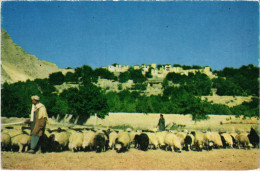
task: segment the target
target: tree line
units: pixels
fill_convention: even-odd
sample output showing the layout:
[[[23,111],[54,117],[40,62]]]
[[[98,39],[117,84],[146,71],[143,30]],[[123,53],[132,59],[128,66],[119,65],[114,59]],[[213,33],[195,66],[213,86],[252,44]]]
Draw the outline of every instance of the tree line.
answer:
[[[259,115],[258,74],[258,68],[252,65],[244,66],[238,69],[230,68],[225,68],[221,71],[213,71],[220,77],[216,79],[210,80],[207,75],[198,72],[187,75],[188,76],[175,73],[169,73],[163,83],[163,95],[149,96],[142,95],[140,91],[145,89],[144,84],[150,76],[147,74],[143,75],[141,70],[135,70],[131,67],[128,72],[121,73],[118,77],[104,68],[92,69],[88,64],[75,69],[75,73],[69,72],[64,75],[60,72],[50,74],[48,79],[36,79],[32,81],[28,80],[25,82],[19,82],[11,84],[5,83],[2,86],[1,108],[2,116],[12,117],[27,117],[31,109],[31,95],[40,95],[42,103],[46,106],[50,117],[59,115],[63,116],[66,114],[73,114],[74,119],[78,116],[80,117],[79,121],[83,122],[91,116],[96,113],[98,117],[103,118],[110,112],[127,112],[150,113],[171,113],[192,114],[194,120],[207,119],[207,114],[229,114],[242,115],[250,117]],[[222,95],[253,95],[254,97],[251,102],[245,102],[242,104],[231,108],[225,105],[215,104],[211,102],[201,100],[199,96],[211,94],[212,88],[217,88],[217,94]],[[121,82],[126,82],[131,79],[136,83],[136,89],[123,90],[119,92],[106,92],[92,83],[97,83],[98,77]],[[62,85],[64,82],[78,84],[80,88],[71,88],[64,90],[59,94],[54,85]],[[170,86],[169,81],[180,86]]]

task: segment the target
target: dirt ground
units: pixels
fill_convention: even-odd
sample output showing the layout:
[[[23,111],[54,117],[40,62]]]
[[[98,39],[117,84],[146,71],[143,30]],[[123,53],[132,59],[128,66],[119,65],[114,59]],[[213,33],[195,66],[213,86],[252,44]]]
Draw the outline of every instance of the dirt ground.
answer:
[[[145,152],[135,149],[131,149],[127,152],[123,153],[117,153],[114,151],[109,151],[101,153],[89,152],[75,152],[77,153],[68,152],[36,154],[21,153],[5,152],[1,152],[1,165],[2,169],[31,170],[85,170],[253,170],[259,168],[259,150],[257,149],[246,150],[242,149],[215,149],[212,151],[206,151],[198,152],[192,151],[179,153],[160,150],[150,150]]]

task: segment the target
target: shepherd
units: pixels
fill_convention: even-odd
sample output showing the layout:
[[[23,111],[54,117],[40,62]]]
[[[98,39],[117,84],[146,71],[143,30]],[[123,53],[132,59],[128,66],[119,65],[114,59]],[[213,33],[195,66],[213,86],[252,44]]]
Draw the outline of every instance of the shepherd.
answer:
[[[165,131],[165,120],[162,114],[160,114],[160,118],[158,124],[160,132],[161,131]]]
[[[46,123],[48,119],[48,116],[47,111],[45,107],[42,103],[38,102],[40,101],[40,97],[36,95],[31,97],[32,103],[32,108],[31,112],[30,119],[25,120],[24,124],[25,123],[29,123],[31,126],[31,135],[30,133],[31,139],[30,150],[27,152],[30,153],[35,154],[37,149],[41,150],[39,149],[41,148],[40,146],[42,139],[42,137],[44,134]]]

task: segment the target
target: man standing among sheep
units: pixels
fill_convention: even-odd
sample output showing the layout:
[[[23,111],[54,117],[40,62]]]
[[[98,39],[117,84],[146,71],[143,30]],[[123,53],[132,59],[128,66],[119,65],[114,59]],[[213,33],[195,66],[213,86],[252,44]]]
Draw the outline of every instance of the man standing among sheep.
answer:
[[[32,101],[32,108],[30,118],[25,121],[25,123],[27,123],[31,124],[31,139],[30,150],[27,152],[29,153],[33,153],[33,155],[36,151],[36,147],[40,145],[41,137],[43,136],[45,129],[46,123],[48,118],[47,111],[45,107],[42,103],[39,102],[40,98],[39,96],[33,96],[31,97]]]
[[[165,131],[165,120],[162,114],[160,114],[160,117],[158,125],[159,127],[160,132],[161,131]]]

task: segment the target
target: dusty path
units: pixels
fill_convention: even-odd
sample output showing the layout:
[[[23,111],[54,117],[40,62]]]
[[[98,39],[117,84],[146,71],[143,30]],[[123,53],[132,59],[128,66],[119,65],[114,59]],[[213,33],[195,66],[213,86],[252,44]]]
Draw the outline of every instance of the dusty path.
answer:
[[[79,152],[75,153],[69,152],[53,153],[37,154],[33,155],[33,154],[6,152],[1,152],[1,163],[3,169],[21,169],[25,170],[30,169],[37,169],[46,170],[51,169],[66,170],[64,169],[74,170],[78,169],[83,170],[98,170],[102,169],[117,170],[160,170],[168,169],[166,170],[210,170],[251,170],[259,168],[259,150],[257,149],[246,150],[240,149],[222,149],[210,151],[196,152],[192,151],[188,152],[184,151],[182,153],[168,152],[160,150],[150,150],[145,152],[134,149],[130,149],[129,152],[119,154],[114,151],[110,151],[102,153],[88,152]]]

